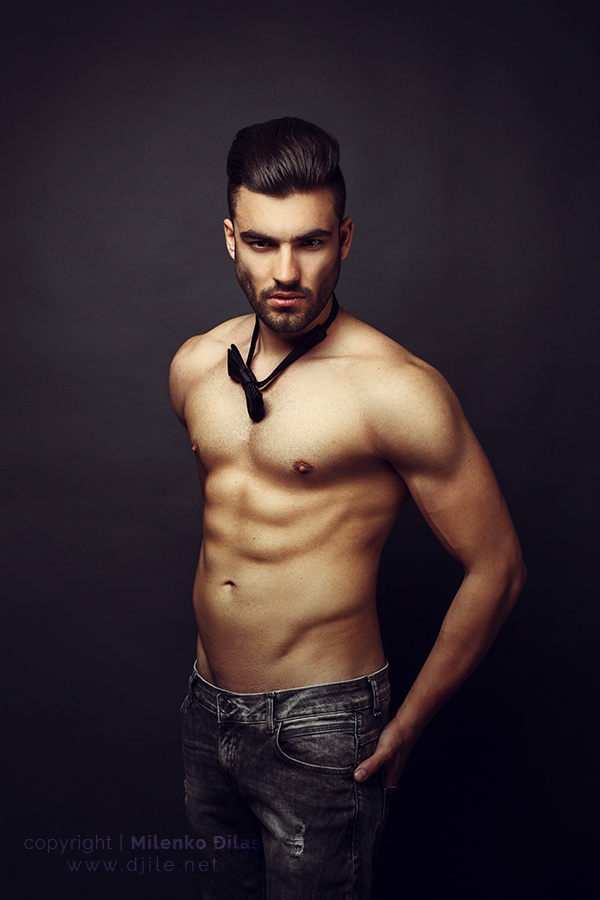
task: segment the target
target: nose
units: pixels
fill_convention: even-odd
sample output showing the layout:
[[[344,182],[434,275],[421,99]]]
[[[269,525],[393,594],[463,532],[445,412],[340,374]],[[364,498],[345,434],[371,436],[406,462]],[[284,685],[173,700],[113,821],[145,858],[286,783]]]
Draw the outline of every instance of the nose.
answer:
[[[272,274],[275,281],[281,284],[285,284],[292,285],[298,283],[300,279],[300,272],[293,248],[281,246],[274,258],[274,266]]]

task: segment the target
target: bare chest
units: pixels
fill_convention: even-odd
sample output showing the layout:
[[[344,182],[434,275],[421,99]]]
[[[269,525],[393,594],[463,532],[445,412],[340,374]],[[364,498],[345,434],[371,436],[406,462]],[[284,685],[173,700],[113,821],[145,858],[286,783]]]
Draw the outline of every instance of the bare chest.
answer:
[[[360,399],[342,371],[328,360],[315,360],[290,367],[264,391],[265,418],[257,424],[249,418],[243,388],[228,377],[224,362],[191,390],[186,402],[186,418],[192,445],[208,475],[216,468],[230,465],[266,475],[272,479],[285,482],[303,479],[312,483],[346,477],[381,465],[370,446]]]

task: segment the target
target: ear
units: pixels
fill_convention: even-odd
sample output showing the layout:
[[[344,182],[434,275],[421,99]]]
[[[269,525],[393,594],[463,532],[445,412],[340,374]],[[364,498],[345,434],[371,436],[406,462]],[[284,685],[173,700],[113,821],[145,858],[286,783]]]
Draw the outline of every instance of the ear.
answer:
[[[231,258],[235,260],[235,240],[234,227],[232,222],[230,219],[226,218],[223,223],[227,249]]]
[[[354,229],[354,225],[353,220],[349,217],[345,217],[340,224],[340,257],[343,261],[347,256],[351,247]]]

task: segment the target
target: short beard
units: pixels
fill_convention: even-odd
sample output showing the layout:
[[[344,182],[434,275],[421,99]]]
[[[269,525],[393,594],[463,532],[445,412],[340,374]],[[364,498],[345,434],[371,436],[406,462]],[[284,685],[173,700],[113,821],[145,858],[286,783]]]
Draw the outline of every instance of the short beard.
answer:
[[[304,331],[319,315],[325,307],[335,288],[340,275],[341,259],[338,255],[335,266],[320,285],[316,294],[311,290],[298,284],[286,284],[284,291],[301,294],[308,301],[301,311],[287,308],[275,309],[268,305],[267,300],[283,289],[276,285],[257,294],[255,285],[249,274],[236,259],[235,270],[237,280],[258,318],[272,331],[282,334],[292,334]]]

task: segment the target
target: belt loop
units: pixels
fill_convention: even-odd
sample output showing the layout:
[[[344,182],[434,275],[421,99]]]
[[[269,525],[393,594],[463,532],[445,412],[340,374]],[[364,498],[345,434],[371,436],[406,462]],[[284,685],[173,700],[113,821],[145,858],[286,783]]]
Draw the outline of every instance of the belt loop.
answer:
[[[274,700],[275,694],[274,692],[266,694],[266,719],[267,731],[269,734],[273,734],[275,730],[274,719]]]
[[[379,695],[377,682],[375,676],[371,675],[366,677],[372,689],[373,701],[373,714],[377,716],[381,714],[381,709],[379,699]]]

